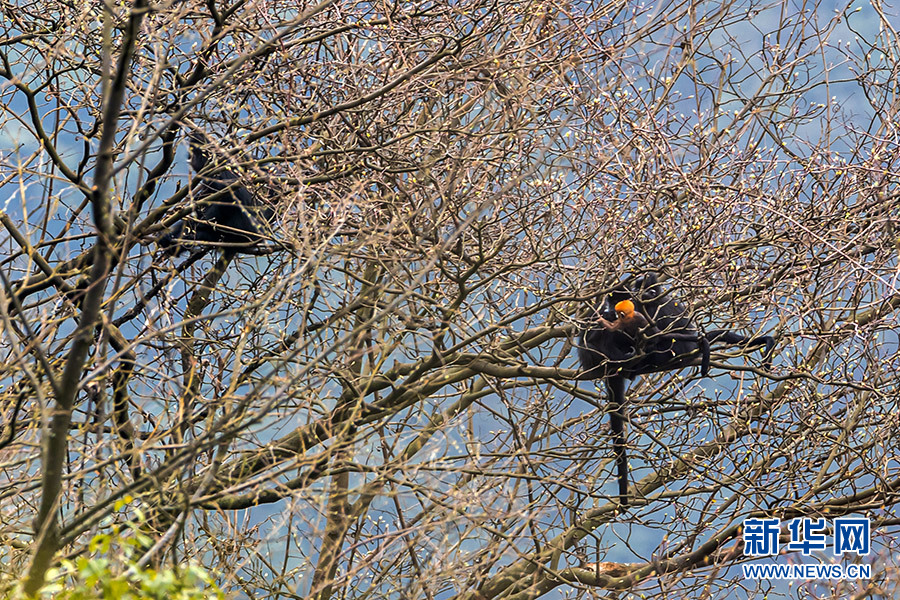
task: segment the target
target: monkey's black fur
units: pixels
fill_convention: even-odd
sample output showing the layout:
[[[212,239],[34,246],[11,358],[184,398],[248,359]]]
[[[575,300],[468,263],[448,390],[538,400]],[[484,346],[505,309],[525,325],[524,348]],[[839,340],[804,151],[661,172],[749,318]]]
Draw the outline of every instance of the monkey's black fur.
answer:
[[[235,253],[258,243],[264,238],[261,234],[274,215],[272,208],[261,202],[241,184],[238,177],[230,171],[224,170],[209,174],[212,157],[204,147],[205,140],[201,136],[191,133],[190,138],[190,163],[193,172],[201,175],[201,182],[194,191],[196,202],[194,218],[185,219],[173,225],[167,233],[159,239],[159,244],[169,255],[178,255],[193,245],[224,249],[226,253]]]
[[[634,340],[622,332],[599,327],[589,328],[582,332],[578,349],[579,360],[587,378],[594,379],[605,379],[608,397],[613,448],[616,459],[620,503],[624,506],[628,505],[628,470],[625,439],[623,406],[625,402],[626,379],[653,372],[675,370],[691,365],[699,352],[701,359],[701,374],[705,376],[709,369],[711,343],[722,342],[747,348],[764,346],[763,364],[770,369],[775,340],[771,336],[747,337],[728,330],[719,329],[703,334],[690,320],[683,305],[670,297],[658,282],[655,274],[647,274],[630,285],[621,285],[614,289],[604,301],[601,307],[602,316],[609,321],[617,318],[612,306],[623,300],[631,300],[639,312],[661,332],[646,339],[642,353],[637,351]]]

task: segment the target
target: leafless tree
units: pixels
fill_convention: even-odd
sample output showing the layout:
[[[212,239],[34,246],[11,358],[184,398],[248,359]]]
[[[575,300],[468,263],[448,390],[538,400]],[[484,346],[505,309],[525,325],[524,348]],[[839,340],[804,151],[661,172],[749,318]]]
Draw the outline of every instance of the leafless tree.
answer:
[[[149,534],[139,564],[202,562],[215,569],[224,590],[262,598],[466,598],[609,597],[610,590],[657,598],[722,598],[740,585],[754,592],[770,584],[743,579],[741,525],[747,517],[870,517],[873,529],[873,577],[864,581],[815,581],[770,589],[770,594],[864,597],[896,594],[900,345],[897,223],[899,18],[877,0],[865,6],[698,2],[372,2],[256,0],[0,1],[0,153],[0,277],[0,416],[0,541],[11,550],[0,561],[2,572],[37,592],[56,559],[87,553],[90,537],[128,520]],[[769,371],[754,356],[716,351],[710,379],[690,369],[638,378],[627,392],[633,507],[618,505],[603,386],[583,381],[572,348],[590,310],[618,281],[655,271],[701,325],[776,335],[778,356]],[[277,214],[262,243],[234,252],[207,246],[175,258],[157,247],[160,236],[195,210],[202,176],[188,167],[186,133],[203,135],[208,153]]]

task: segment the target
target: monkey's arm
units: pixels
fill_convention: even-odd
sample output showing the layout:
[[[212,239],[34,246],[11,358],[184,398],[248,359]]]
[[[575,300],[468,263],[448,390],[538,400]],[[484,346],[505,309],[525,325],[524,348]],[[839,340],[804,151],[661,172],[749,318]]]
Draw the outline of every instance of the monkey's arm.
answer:
[[[616,322],[611,322],[607,320],[601,316],[597,316],[597,324],[606,329],[611,330],[615,330],[619,328]]]

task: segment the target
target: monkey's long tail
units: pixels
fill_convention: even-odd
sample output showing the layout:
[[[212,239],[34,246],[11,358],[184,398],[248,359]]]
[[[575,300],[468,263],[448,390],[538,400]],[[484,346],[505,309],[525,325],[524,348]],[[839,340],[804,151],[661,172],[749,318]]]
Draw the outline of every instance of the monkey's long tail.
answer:
[[[705,377],[708,375],[710,367],[710,342],[706,337],[701,335],[698,343],[701,354],[701,376]]]
[[[610,377],[607,382],[610,422],[613,452],[616,460],[618,487],[620,504],[624,507],[629,505],[628,487],[629,483],[626,447],[625,426],[623,407],[625,399],[625,379],[621,377]]]

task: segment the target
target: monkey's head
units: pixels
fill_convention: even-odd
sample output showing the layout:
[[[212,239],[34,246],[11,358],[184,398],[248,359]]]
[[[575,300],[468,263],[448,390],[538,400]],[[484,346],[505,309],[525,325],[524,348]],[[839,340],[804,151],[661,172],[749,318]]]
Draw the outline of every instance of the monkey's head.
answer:
[[[190,153],[190,165],[195,174],[201,172],[211,160],[212,156],[206,147],[207,141],[203,136],[196,132],[191,132],[188,134]]]
[[[630,300],[624,300],[617,303],[614,308],[615,308],[616,313],[619,318],[629,318],[634,315],[635,307],[634,303]]]

